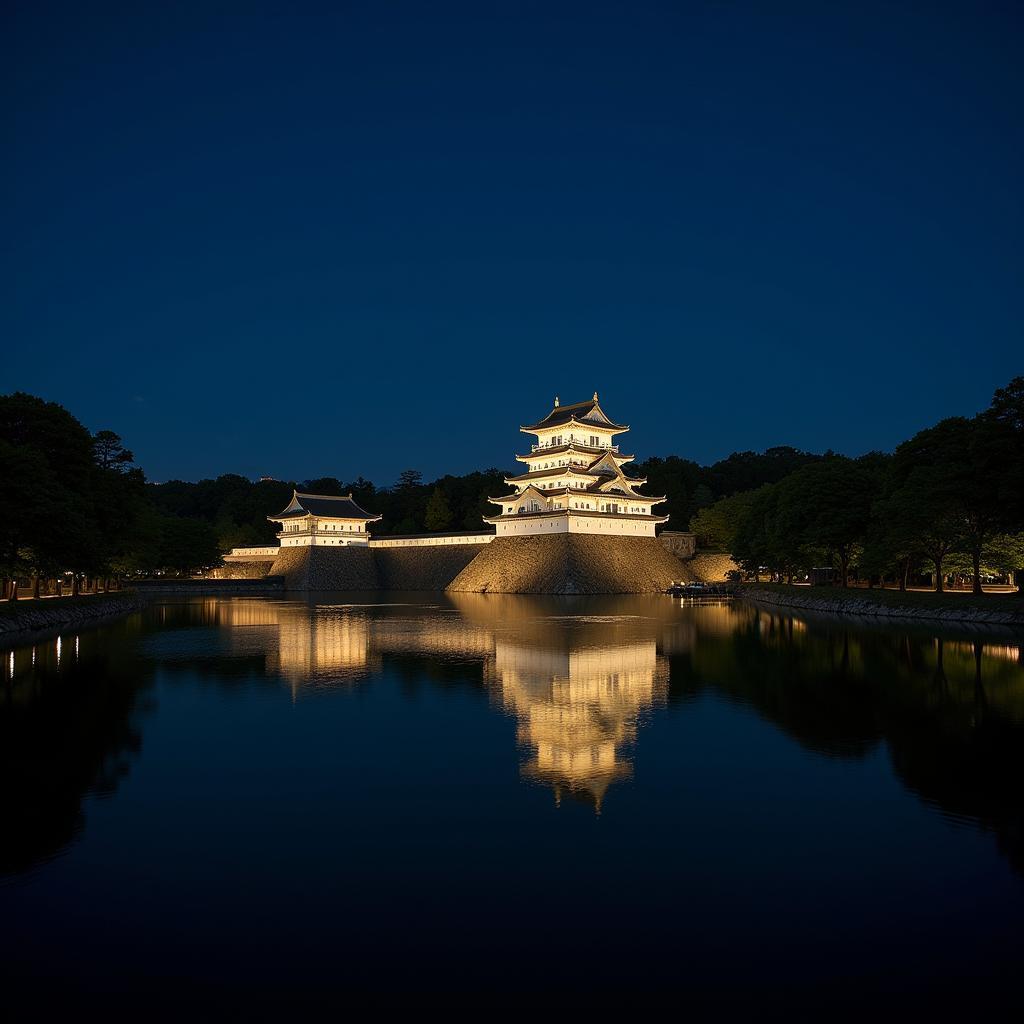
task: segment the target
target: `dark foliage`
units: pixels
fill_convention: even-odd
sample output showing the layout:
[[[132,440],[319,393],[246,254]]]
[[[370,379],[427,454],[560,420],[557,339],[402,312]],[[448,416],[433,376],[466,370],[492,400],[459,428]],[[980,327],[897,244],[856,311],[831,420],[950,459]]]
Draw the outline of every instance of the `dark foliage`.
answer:
[[[995,393],[991,408],[973,419],[952,418],[916,435],[888,456],[875,453],[858,459],[808,453],[789,447],[736,453],[707,468],[677,456],[653,457],[626,468],[630,476],[647,479],[644,493],[664,496],[671,529],[686,529],[692,520],[707,542],[729,549],[751,571],[765,568],[779,579],[817,565],[834,565],[843,581],[852,572],[905,579],[913,568],[931,566],[941,578],[951,557],[967,558],[978,582],[982,567],[998,555],[1004,564],[1021,546],[1014,537],[1024,530],[1024,377]],[[376,535],[478,529],[494,508],[487,499],[507,492],[506,473],[496,468],[424,482],[421,472],[407,468],[392,487],[380,487],[361,477],[348,482],[328,476],[299,482],[248,479],[232,473],[201,481],[148,484],[118,435],[106,429],[93,435],[60,406],[20,393],[0,398],[0,574],[8,576],[61,573],[191,572],[212,564],[230,547],[273,543],[277,530],[266,518],[286,507],[294,488],[311,493],[350,495],[366,510],[384,516],[372,529]]]

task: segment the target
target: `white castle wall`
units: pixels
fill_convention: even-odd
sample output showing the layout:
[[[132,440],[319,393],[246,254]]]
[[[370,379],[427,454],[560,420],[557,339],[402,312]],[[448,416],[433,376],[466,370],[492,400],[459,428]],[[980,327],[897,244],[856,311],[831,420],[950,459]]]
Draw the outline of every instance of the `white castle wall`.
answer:
[[[280,546],[246,547],[235,548],[225,557],[225,561],[247,561],[273,560],[282,548],[356,546],[376,548],[406,548],[481,545],[492,541],[496,534],[489,532],[480,533],[436,534],[390,537],[371,537],[367,534],[347,536],[299,535],[294,537],[282,533]]]
[[[372,538],[368,545],[373,548],[430,547],[460,545],[478,545],[488,543],[494,539],[495,535],[491,532],[481,533],[387,537]]]
[[[620,518],[600,516],[576,516],[569,510],[564,514],[559,515],[519,517],[497,522],[497,536],[530,536],[566,533],[595,534],[609,536],[654,537],[656,524],[652,521],[633,519],[624,516]]]
[[[223,557],[225,561],[235,560],[240,561],[247,561],[274,560],[279,550],[279,545],[268,546],[236,547]]]
[[[305,534],[291,536],[287,534],[280,534],[281,548],[294,547],[325,546],[366,546],[368,542],[368,535],[356,533],[349,535],[327,535],[318,533],[313,535]]]

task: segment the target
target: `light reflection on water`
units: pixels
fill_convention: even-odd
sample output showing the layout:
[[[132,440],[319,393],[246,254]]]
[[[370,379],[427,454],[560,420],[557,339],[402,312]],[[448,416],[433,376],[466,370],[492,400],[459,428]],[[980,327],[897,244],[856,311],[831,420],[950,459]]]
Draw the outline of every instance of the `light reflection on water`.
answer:
[[[821,907],[856,916],[893,913],[883,889],[919,886],[923,863],[942,876],[905,914],[929,916],[937,899],[963,936],[1006,942],[1012,906],[1024,910],[1024,659],[1019,638],[1006,632],[956,633],[801,618],[726,600],[695,604],[658,597],[550,599],[479,594],[382,599],[334,595],[312,602],[210,597],[155,605],[123,622],[15,648],[3,658],[2,750],[8,835],[0,859],[13,891],[52,903],[48,887],[72,886],[75,901],[109,881],[104,871],[169,816],[175,835],[219,827],[197,817],[205,805],[214,816],[250,814],[220,840],[222,857],[260,871],[272,887],[281,863],[321,892],[331,892],[342,869],[404,892],[390,863],[404,823],[430,844],[421,854],[454,917],[471,917],[483,897],[471,882],[482,857],[498,879],[519,879],[550,901],[568,898],[553,877],[523,858],[544,849],[581,885],[602,885],[613,862],[630,901],[611,912],[613,927],[636,927],[638,912],[652,937],[689,914],[710,935],[720,916],[770,914],[777,887],[791,893],[785,910],[806,929]],[[976,889],[984,876],[989,910],[964,918],[957,882]],[[885,882],[859,893],[855,912],[831,877],[853,890],[867,863]],[[517,882],[493,911],[516,936]],[[644,879],[672,864],[675,882],[660,886],[656,911]],[[181,861],[149,853],[157,878],[181,869]],[[623,968],[662,954],[641,940]],[[981,941],[975,973],[1002,969]],[[259,845],[234,848],[246,830],[266,828]],[[813,958],[795,930],[781,948]],[[453,954],[471,956],[465,939],[444,933]],[[277,827],[303,802],[311,807],[299,824]],[[853,927],[842,955],[865,957]],[[310,843],[328,857],[322,868],[309,863]],[[307,837],[301,858],[291,838],[298,829]],[[813,866],[804,859],[811,848],[824,852]],[[692,957],[708,953],[695,937]],[[581,919],[597,909],[578,903]]]

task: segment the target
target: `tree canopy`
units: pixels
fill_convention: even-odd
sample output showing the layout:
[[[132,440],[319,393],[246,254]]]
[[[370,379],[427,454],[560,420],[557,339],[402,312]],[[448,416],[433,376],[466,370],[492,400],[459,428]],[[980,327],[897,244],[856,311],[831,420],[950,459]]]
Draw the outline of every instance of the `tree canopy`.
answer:
[[[817,566],[834,566],[844,586],[853,566],[870,579],[892,574],[904,587],[912,565],[929,566],[941,591],[945,575],[954,565],[970,575],[978,593],[985,571],[1009,572],[1009,562],[1021,562],[1024,506],[1024,378],[1018,378],[996,393],[989,409],[974,418],[952,417],[921,431],[897,447],[891,457],[876,452],[856,460],[830,454],[808,461],[776,482],[720,500],[694,517],[694,526],[714,543],[724,542],[749,572],[766,570],[781,577]]]
[[[953,417],[919,432],[888,455],[874,453],[855,459],[829,453],[819,455],[784,446],[735,453],[707,468],[680,456],[652,457],[629,468],[633,476],[646,477],[645,494],[664,495],[672,529],[693,528],[702,546],[731,552],[747,569],[785,576],[817,566],[833,566],[844,583],[853,570],[874,579],[889,574],[904,583],[912,567],[932,569],[940,586],[949,567],[966,565],[978,588],[984,571],[1022,570],[1024,547],[1024,378],[1016,378],[994,395],[990,408],[974,418]],[[213,564],[231,547],[273,543],[278,528],[266,519],[286,506],[294,490],[334,495],[350,494],[363,509],[384,516],[372,529],[377,534],[483,529],[483,517],[495,511],[488,498],[506,492],[506,472],[496,468],[426,482],[416,468],[405,469],[393,486],[381,486],[360,476],[348,481],[331,475],[302,481],[250,480],[234,473],[195,482],[148,483],[119,434],[106,428],[93,434],[61,406],[21,392],[0,399],[0,576],[74,573],[189,572]]]

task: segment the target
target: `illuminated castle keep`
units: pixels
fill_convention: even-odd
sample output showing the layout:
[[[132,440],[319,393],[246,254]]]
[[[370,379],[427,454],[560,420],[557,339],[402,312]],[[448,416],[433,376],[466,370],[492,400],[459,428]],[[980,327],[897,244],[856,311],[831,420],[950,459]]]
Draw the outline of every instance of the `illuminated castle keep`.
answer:
[[[281,548],[294,547],[367,545],[369,540],[366,524],[380,520],[381,516],[368,513],[357,505],[351,495],[338,497],[306,494],[294,491],[292,500],[282,512],[267,517],[269,521],[281,523],[279,538]]]
[[[515,493],[488,500],[501,507],[499,514],[484,519],[495,526],[497,537],[560,533],[577,533],[655,537],[655,525],[665,523],[669,516],[653,514],[652,507],[664,501],[665,497],[647,497],[636,492],[645,479],[625,476],[621,467],[634,459],[621,453],[613,438],[629,430],[628,426],[615,423],[602,411],[595,391],[592,400],[563,406],[556,396],[552,410],[542,421],[519,429],[538,438],[528,454],[515,457],[526,465],[527,472],[506,478],[506,484],[515,487]]]

